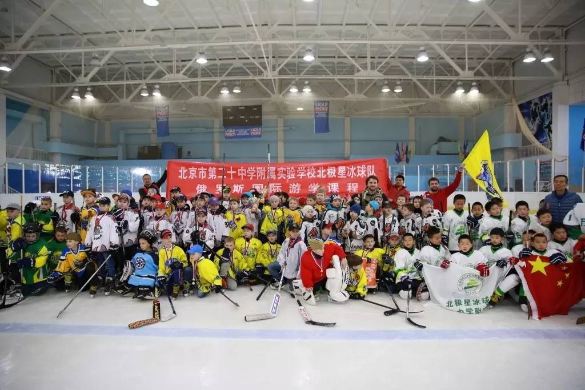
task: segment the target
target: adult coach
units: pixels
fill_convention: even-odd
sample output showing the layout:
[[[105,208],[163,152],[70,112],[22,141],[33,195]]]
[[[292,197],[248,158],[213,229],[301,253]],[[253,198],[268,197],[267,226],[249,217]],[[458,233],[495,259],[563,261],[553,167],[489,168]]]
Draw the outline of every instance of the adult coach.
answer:
[[[375,200],[375,196],[381,196],[384,200],[388,200],[387,196],[383,192],[378,186],[379,181],[378,177],[374,175],[371,175],[366,178],[366,188],[363,193],[360,194],[360,204],[363,210],[367,204],[371,201]]]
[[[157,193],[160,193],[160,187],[166,182],[167,176],[167,170],[165,170],[163,174],[159,180],[155,183],[153,183],[152,178],[150,174],[144,174],[142,177],[143,183],[143,187],[139,189],[140,201],[147,195],[149,188],[155,188],[157,191]]]
[[[402,194],[408,200],[411,196],[410,192],[404,184],[405,180],[404,175],[400,174],[395,177],[394,184],[390,181],[389,184],[389,189],[388,196],[391,201],[395,202],[397,197]]]
[[[428,198],[432,200],[434,209],[436,209],[444,213],[447,211],[447,200],[450,195],[455,192],[461,181],[462,174],[464,166],[462,165],[458,167],[458,171],[453,182],[444,188],[440,188],[439,178],[433,177],[428,180],[429,191],[425,192],[423,198]]]
[[[544,200],[545,204],[545,208],[549,209],[551,213],[553,222],[556,223],[562,223],[565,217],[573,208],[576,204],[584,202],[576,192],[571,192],[567,189],[568,183],[568,177],[565,175],[556,175],[553,180],[554,191],[547,195]]]

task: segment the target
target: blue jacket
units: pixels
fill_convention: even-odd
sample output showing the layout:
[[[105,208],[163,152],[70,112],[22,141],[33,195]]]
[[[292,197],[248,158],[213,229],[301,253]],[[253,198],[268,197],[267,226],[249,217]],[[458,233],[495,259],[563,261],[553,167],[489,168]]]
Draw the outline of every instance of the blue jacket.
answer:
[[[556,223],[562,223],[564,218],[573,208],[575,204],[584,202],[577,193],[566,190],[564,195],[562,197],[558,197],[554,191],[546,196],[544,199],[545,203],[545,207],[549,209],[551,213],[552,217],[552,221]]]

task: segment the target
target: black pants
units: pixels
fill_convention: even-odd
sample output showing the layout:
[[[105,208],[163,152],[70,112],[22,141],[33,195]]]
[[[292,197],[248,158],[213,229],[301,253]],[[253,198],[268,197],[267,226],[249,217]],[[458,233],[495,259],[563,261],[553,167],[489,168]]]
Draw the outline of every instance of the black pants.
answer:
[[[3,272],[8,272],[8,262],[6,254],[7,247],[0,247],[0,271]]]
[[[409,283],[411,286],[411,291],[416,292],[423,281],[421,280],[415,279],[408,282],[398,282],[396,285],[399,291],[408,291],[409,289]]]

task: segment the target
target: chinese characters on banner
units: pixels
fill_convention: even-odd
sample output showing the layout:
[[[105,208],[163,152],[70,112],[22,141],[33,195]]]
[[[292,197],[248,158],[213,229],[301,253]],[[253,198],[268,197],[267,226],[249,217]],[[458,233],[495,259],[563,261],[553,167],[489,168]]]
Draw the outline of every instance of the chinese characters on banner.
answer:
[[[387,163],[386,159],[367,159],[304,163],[289,163],[271,164],[269,173],[267,163],[225,163],[225,184],[232,188],[232,192],[235,197],[254,188],[261,192],[270,184],[269,193],[284,191],[295,197],[305,196],[316,191],[319,186],[323,186],[328,193],[337,193],[343,196],[360,192],[365,189],[365,179],[371,175],[379,176],[379,188],[387,188],[388,184]],[[169,160],[167,167],[168,173],[167,188],[179,186],[187,196],[192,196],[205,191],[215,194],[220,194],[223,171],[222,163],[187,162],[180,160]]]
[[[164,137],[169,136],[169,105],[164,106],[155,106],[156,127],[157,137]]]

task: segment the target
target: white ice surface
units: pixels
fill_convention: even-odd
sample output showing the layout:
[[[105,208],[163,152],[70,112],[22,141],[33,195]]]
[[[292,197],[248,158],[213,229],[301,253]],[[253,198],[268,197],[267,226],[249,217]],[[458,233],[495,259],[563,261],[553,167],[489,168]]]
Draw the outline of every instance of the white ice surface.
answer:
[[[106,297],[102,294],[91,300],[87,293],[82,293],[59,319],[54,318],[74,294],[51,291],[40,297],[31,297],[14,307],[0,311],[0,389],[175,389],[179,388],[246,389],[364,389],[474,389],[585,389],[585,325],[575,326],[575,319],[585,315],[584,301],[567,316],[557,316],[539,321],[530,320],[509,300],[480,315],[467,315],[450,312],[430,304],[412,303],[412,310],[424,309],[424,313],[411,316],[416,321],[427,326],[426,330],[415,328],[407,323],[402,313],[387,317],[382,314],[385,309],[364,302],[354,301],[339,305],[323,301],[307,308],[314,321],[337,321],[335,328],[324,328],[306,325],[301,319],[296,302],[283,293],[278,318],[246,324],[244,315],[267,312],[274,292],[269,289],[259,302],[255,299],[262,286],[255,286],[253,292],[241,287],[235,292],[226,293],[242,306],[238,309],[220,295],[212,294],[203,299],[192,296],[174,301],[178,316],[171,321],[133,330],[127,328],[127,323],[152,317],[152,303],[114,295]],[[387,294],[379,293],[368,298],[392,306]],[[166,298],[161,300],[163,318],[171,313]],[[406,302],[397,297],[398,303],[405,309]]]

